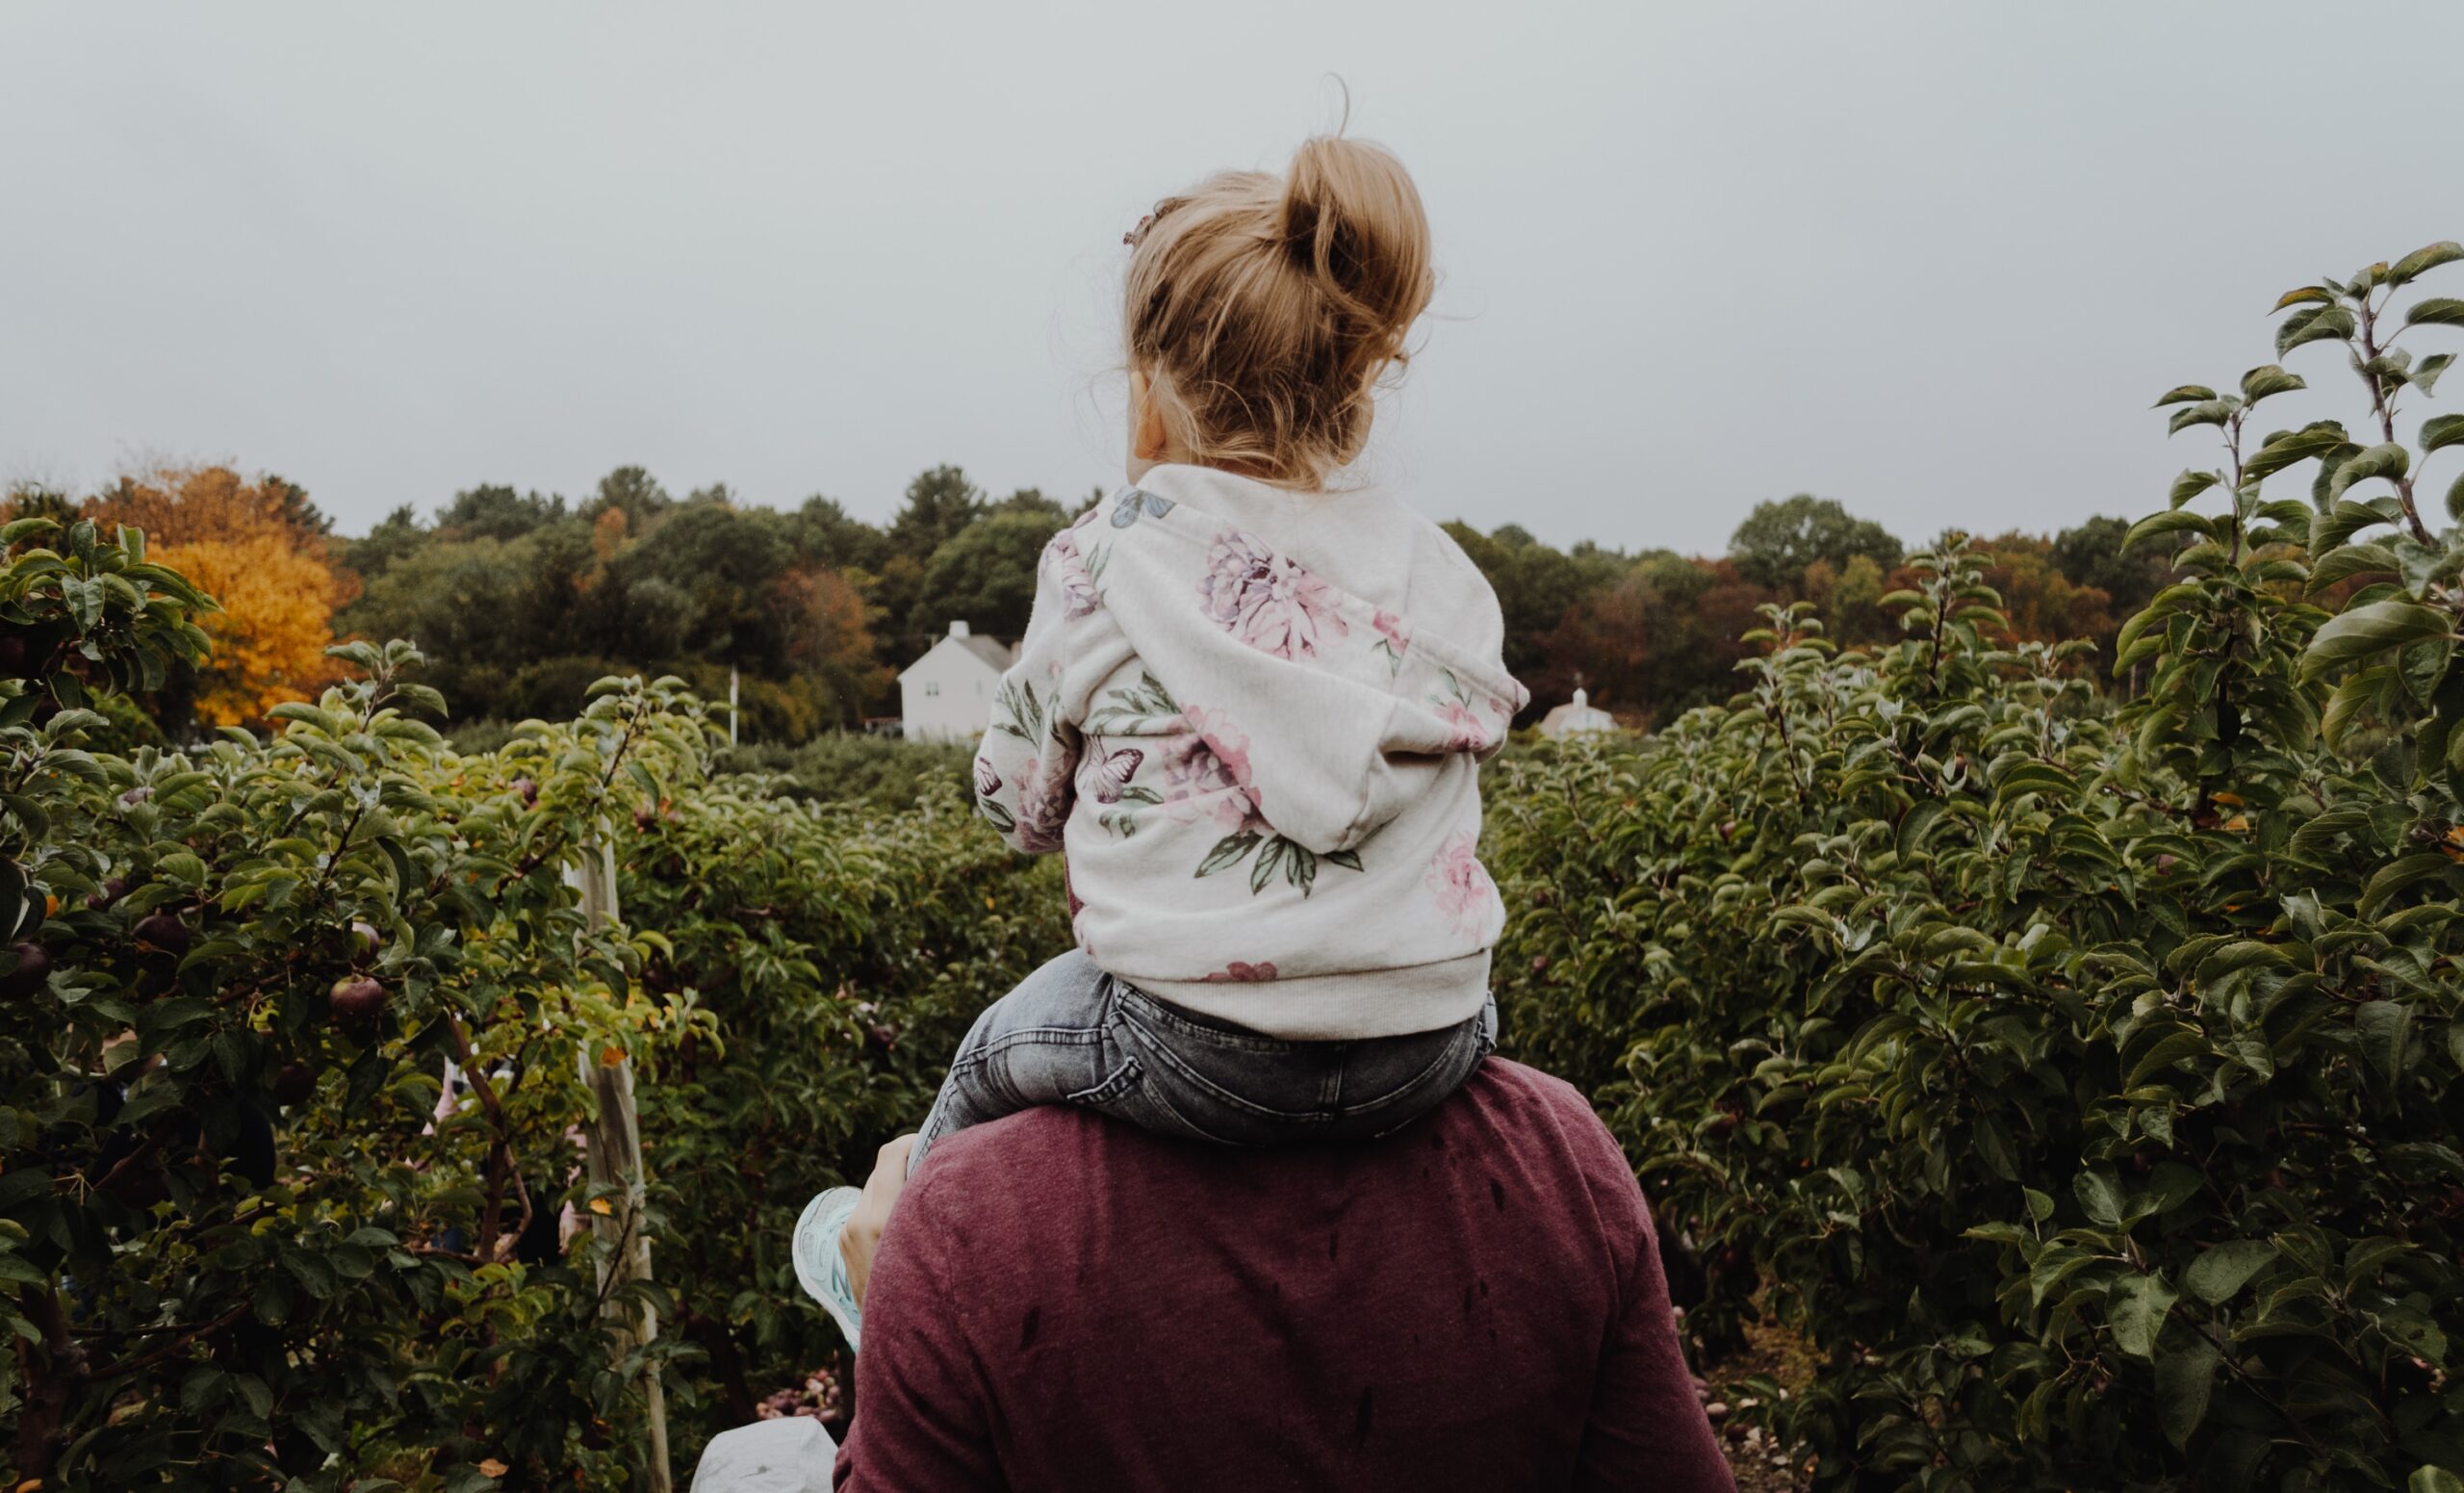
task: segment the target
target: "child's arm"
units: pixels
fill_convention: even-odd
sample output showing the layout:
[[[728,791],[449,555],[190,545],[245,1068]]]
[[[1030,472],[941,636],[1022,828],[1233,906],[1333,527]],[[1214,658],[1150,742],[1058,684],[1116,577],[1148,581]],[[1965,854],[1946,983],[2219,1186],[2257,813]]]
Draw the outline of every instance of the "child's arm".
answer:
[[[1035,855],[1061,850],[1065,826],[1075,799],[1075,776],[1084,739],[1079,728],[1093,670],[1100,670],[1105,635],[1117,636],[1077,550],[1078,528],[1057,534],[1040,560],[1038,590],[1020,655],[1001,679],[988,730],[980,748],[974,766],[977,809],[1014,848]]]

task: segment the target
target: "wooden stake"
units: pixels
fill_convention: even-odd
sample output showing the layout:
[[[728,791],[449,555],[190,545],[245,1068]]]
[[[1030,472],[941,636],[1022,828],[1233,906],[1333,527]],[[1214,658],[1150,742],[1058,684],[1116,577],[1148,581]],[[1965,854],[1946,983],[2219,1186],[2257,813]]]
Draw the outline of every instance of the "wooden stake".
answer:
[[[611,1292],[611,1274],[619,1282],[653,1279],[649,1240],[641,1224],[646,1203],[646,1174],[641,1154],[631,1065],[628,1057],[610,1066],[586,1047],[578,1053],[579,1073],[597,1100],[597,1118],[587,1129],[586,1174],[593,1187],[617,1186],[610,1214],[589,1213],[595,1237],[609,1246],[613,1256],[599,1266],[602,1295]],[[619,915],[612,844],[603,837],[585,846],[580,865],[568,873],[568,881],[578,888],[589,928],[595,932],[611,925]],[[650,1493],[672,1493],[663,1384],[654,1364],[644,1373],[652,1459],[648,1470]],[[610,1301],[609,1316],[620,1320],[618,1354],[648,1347],[657,1337],[657,1313],[648,1301],[641,1302],[637,1318],[627,1305]]]

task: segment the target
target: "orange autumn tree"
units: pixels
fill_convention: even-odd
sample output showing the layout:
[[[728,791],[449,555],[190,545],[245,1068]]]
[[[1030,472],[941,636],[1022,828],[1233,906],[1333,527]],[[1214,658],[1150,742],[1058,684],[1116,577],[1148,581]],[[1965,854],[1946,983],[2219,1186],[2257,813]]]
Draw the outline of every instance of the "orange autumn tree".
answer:
[[[151,557],[182,574],[217,599],[222,609],[199,620],[214,644],[211,657],[200,673],[193,707],[197,719],[214,726],[252,724],[284,701],[312,697],[337,676],[323,650],[333,641],[332,617],[351,590],[334,559],[327,520],[296,485],[270,475],[249,481],[226,466],[160,469],[138,476],[125,476],[84,506],[107,529],[129,524],[146,532]]]

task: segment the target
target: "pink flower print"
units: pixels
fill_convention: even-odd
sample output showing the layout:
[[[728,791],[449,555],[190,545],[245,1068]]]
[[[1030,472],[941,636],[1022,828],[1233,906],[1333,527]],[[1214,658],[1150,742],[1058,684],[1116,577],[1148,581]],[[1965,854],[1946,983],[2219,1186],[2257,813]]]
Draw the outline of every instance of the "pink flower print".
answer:
[[[1040,760],[1032,760],[1022,769],[1018,784],[1018,807],[1015,829],[1019,849],[1034,855],[1061,849],[1075,791],[1066,773],[1046,773]]]
[[[1446,701],[1437,708],[1440,717],[1448,725],[1450,733],[1446,745],[1446,751],[1476,754],[1487,749],[1490,740],[1487,723],[1465,704]]]
[[[1476,932],[1490,901],[1496,896],[1492,881],[1476,858],[1475,834],[1461,831],[1445,841],[1424,883],[1435,896],[1440,910],[1459,936]]]
[[[1373,629],[1385,639],[1387,644],[1398,656],[1408,651],[1412,635],[1407,625],[1396,613],[1380,608],[1375,611],[1373,621]]]
[[[1047,553],[1053,563],[1065,599],[1065,613],[1067,618],[1075,619],[1090,615],[1099,608],[1102,601],[1092,574],[1078,546],[1073,527],[1063,530],[1048,543]]]
[[[974,762],[976,792],[979,798],[988,799],[998,792],[1004,783],[990,760],[979,756]]]
[[[1221,711],[1185,706],[1180,713],[1187,732],[1168,739],[1163,749],[1166,803],[1183,803],[1208,796],[1215,800],[1201,811],[1215,818],[1226,834],[1237,833],[1257,823],[1258,794],[1251,785],[1247,736],[1231,727]]]
[[[1385,654],[1389,661],[1390,676],[1399,674],[1411,642],[1409,627],[1395,613],[1380,608],[1375,610],[1372,627],[1381,635],[1375,651]]]
[[[1278,978],[1276,966],[1272,962],[1248,963],[1233,960],[1224,969],[1208,973],[1203,978],[1203,983],[1260,983],[1272,982]]]
[[[1348,628],[1339,612],[1339,597],[1335,589],[1291,559],[1278,554],[1257,538],[1231,528],[1219,533],[1208,552],[1208,572],[1197,583],[1205,613],[1242,642],[1271,656],[1288,659],[1317,657],[1322,641],[1348,635]]]

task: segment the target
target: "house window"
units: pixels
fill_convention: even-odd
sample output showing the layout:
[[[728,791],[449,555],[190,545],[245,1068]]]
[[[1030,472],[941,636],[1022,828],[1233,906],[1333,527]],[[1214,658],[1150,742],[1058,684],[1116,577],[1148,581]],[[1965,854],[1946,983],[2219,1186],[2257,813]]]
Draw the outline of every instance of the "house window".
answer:
[[[938,682],[926,682],[924,688],[924,693],[927,698],[934,698],[939,696],[940,688]]]

